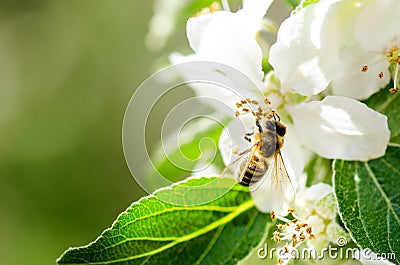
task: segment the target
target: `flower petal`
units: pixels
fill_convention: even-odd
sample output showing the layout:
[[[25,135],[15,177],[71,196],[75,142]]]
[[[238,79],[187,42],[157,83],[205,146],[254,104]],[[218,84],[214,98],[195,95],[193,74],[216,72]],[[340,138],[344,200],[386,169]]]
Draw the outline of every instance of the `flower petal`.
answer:
[[[317,94],[325,89],[330,82],[335,72],[337,61],[335,53],[327,52],[320,56],[321,50],[316,48],[311,39],[311,27],[315,14],[315,10],[316,5],[311,5],[304,8],[284,21],[279,29],[276,42],[270,49],[269,60],[281,81],[281,87],[285,90],[292,88],[299,93],[307,96]]]
[[[206,105],[214,107],[218,111],[227,115],[233,117],[236,110],[236,103],[243,99],[248,98],[259,100],[261,102],[264,100],[263,95],[259,91],[256,84],[251,81],[248,76],[229,66],[219,63],[202,61],[200,55],[194,54],[185,56],[179,53],[171,53],[170,59],[175,69],[183,78],[195,92],[198,100]]]
[[[302,185],[303,181],[304,173],[304,169],[309,160],[311,156],[311,152],[305,148],[300,144],[301,142],[297,134],[296,134],[292,124],[286,122],[287,132],[284,139],[284,144],[281,152],[285,162],[285,166],[287,170],[289,176],[293,184],[295,190],[298,190],[298,187]]]
[[[291,108],[290,113],[294,120],[294,126],[304,145],[323,157],[327,158],[366,161],[384,155],[389,139],[390,133],[387,122],[387,117],[371,109],[364,104],[353,99],[336,96],[327,96],[322,102],[316,101],[307,103]]]
[[[221,134],[220,138],[218,143],[220,152],[225,165],[230,165],[234,160],[239,157],[233,153],[239,153],[246,150],[250,147],[250,143],[244,139],[245,134],[253,130],[255,125],[255,122],[253,117],[249,115],[244,115],[237,118],[228,123]]]
[[[286,186],[286,190],[277,189],[275,183],[270,179],[266,179],[259,188],[251,192],[252,198],[257,209],[262,212],[268,212],[273,211],[282,216],[286,216],[289,208],[291,207],[292,200],[293,198],[291,188],[290,186]]]
[[[361,0],[348,0],[344,1],[340,0],[323,0],[325,1],[320,1],[316,4],[315,15],[311,30],[311,38],[314,45],[319,49],[332,52],[337,52],[341,47],[351,46],[357,43],[357,42],[353,35],[354,24],[357,16],[366,5]]]
[[[263,77],[262,66],[262,51],[255,38],[256,32],[259,30],[262,18],[269,7],[271,1],[266,1],[258,0],[251,4],[247,2],[243,9],[235,13],[223,11],[202,15],[198,17],[190,18],[187,23],[187,35],[191,48],[204,60],[208,60],[223,63],[237,69],[248,76],[254,82],[261,87],[261,81]]]
[[[370,51],[381,53],[385,53],[394,47],[400,48],[400,1],[396,0],[375,0],[364,9],[359,15],[355,23],[354,34],[361,46],[363,48]]]
[[[390,73],[388,69],[388,62],[382,59],[380,63],[375,63],[382,57],[381,55],[363,50],[357,46],[350,48],[342,48],[338,53],[340,64],[336,75],[332,82],[332,91],[334,95],[348,97],[361,100],[369,98],[373,94],[377,92],[390,81]],[[369,66],[368,72],[362,72],[361,69],[364,64]],[[383,77],[379,79],[378,74],[382,71]]]

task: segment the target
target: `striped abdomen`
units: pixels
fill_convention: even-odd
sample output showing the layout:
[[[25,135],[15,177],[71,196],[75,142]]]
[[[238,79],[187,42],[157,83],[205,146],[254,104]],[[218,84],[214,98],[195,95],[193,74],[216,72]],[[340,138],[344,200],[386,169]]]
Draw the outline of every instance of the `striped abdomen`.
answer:
[[[246,167],[247,161],[248,163],[247,158],[240,166],[240,175],[245,171],[243,176],[241,180],[239,180],[240,185],[249,186],[251,181],[256,182],[258,181],[264,176],[268,169],[268,162],[265,158],[254,155]]]

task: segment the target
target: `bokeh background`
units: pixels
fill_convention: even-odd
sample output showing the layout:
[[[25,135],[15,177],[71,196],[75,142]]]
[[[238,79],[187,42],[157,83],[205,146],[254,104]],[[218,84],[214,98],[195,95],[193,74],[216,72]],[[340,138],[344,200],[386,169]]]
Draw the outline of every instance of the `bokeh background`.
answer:
[[[123,154],[121,139],[122,123],[125,109],[135,89],[152,73],[167,61],[166,55],[172,50],[188,50],[183,19],[173,37],[161,51],[148,51],[145,45],[148,24],[152,16],[154,1],[124,0],[70,0],[66,1],[40,0],[0,0],[0,227],[0,264],[55,264],[55,260],[67,247],[84,245],[92,241],[115,220],[117,215],[145,193],[135,182],[126,165]],[[154,129],[152,138],[158,139],[162,117],[152,119]]]
[[[125,163],[122,149],[121,134],[123,117],[126,106],[136,87],[146,79],[160,61],[168,47],[162,53],[150,52],[145,46],[145,38],[152,13],[153,1],[124,0],[113,1],[103,0],[73,0],[63,1],[41,0],[30,1],[0,0],[0,234],[0,264],[55,264],[55,260],[68,246],[77,246],[89,243],[114,221],[117,215],[145,193],[136,184]],[[170,47],[184,44],[184,32],[170,43]]]

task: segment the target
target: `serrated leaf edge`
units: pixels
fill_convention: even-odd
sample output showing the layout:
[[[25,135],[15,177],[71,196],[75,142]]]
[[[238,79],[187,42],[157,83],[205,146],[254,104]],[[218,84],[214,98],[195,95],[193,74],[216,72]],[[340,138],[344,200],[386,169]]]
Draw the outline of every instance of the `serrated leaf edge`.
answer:
[[[379,185],[375,175],[367,162],[363,162],[364,166],[367,171],[369,176],[381,194],[386,203],[388,208],[386,220],[388,224],[388,230],[387,232],[389,237],[390,233],[389,228],[389,220],[388,216],[390,212],[395,216],[395,218],[400,225],[400,219],[394,210],[391,204],[393,204],[386,194]],[[362,227],[365,233],[371,246],[374,246],[373,242],[371,241],[369,233],[365,229],[365,225],[363,220],[361,216],[359,204],[358,193],[357,191],[357,200],[356,202],[358,210],[358,219],[362,222]],[[340,217],[345,227],[349,233],[352,240],[361,248],[363,248],[355,239],[343,218],[341,211],[338,211]],[[400,144],[390,142],[387,146],[393,147],[400,148]],[[397,171],[397,169],[394,169],[391,165],[387,163],[385,159],[381,158],[383,161],[390,169]],[[392,247],[390,239],[388,238],[388,246],[391,252],[395,253]],[[333,170],[338,160],[334,160],[333,166]],[[332,181],[333,186],[333,190],[335,190],[335,181]],[[337,196],[335,191],[334,196],[338,202]],[[356,162],[355,168],[357,168],[357,164]],[[357,189],[357,185],[355,185],[356,191]],[[334,174],[337,172],[334,169]],[[346,162],[342,160],[341,163]]]

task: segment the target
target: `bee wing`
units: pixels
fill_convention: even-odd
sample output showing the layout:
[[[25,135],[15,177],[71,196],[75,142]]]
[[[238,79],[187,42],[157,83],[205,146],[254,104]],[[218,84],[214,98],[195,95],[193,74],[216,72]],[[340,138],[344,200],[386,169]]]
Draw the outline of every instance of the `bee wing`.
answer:
[[[250,155],[246,156],[250,151],[251,153],[254,146],[252,146],[239,154],[239,157],[237,158],[228,165],[226,166],[222,172],[219,177],[234,177],[240,166],[240,165],[244,159],[247,159],[247,164],[249,161]]]
[[[294,188],[290,178],[287,172],[282,156],[280,152],[278,152],[268,160],[269,167],[266,173],[260,181],[256,182],[250,182],[250,191],[254,191],[257,189],[269,178],[271,183],[271,188],[280,193],[284,193],[286,198],[290,200],[294,200],[295,194]]]

